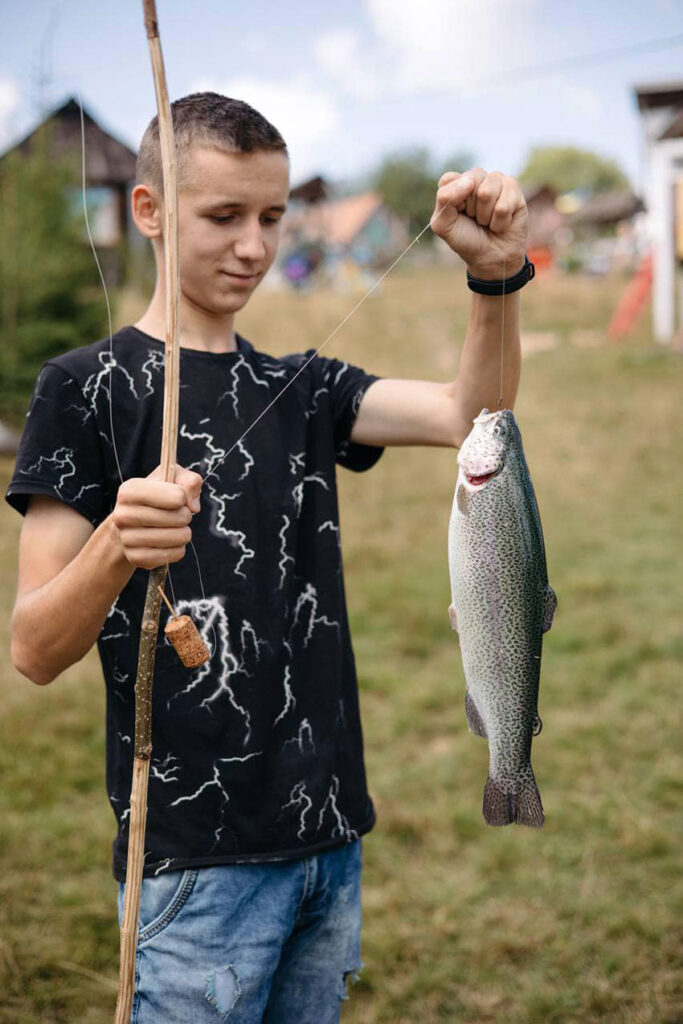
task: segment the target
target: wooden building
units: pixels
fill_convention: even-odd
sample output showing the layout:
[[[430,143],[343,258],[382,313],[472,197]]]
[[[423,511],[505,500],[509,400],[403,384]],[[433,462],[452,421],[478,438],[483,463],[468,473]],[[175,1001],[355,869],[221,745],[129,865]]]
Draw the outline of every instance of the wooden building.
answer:
[[[105,130],[84,107],[84,125],[86,168],[86,193],[91,229],[110,284],[119,284],[122,274],[126,251],[133,237],[129,212],[129,195],[135,180],[136,153],[126,145]],[[49,161],[64,161],[72,163],[76,185],[69,198],[77,211],[81,203],[81,121],[79,104],[74,98],[70,98],[45,118],[31,133],[0,157],[0,162],[13,153],[28,155],[40,141],[46,145]]]
[[[677,266],[683,259],[683,145],[683,80],[670,82],[657,82],[637,86],[634,91],[640,113],[645,169],[645,201],[648,212],[649,230],[653,248],[653,327],[656,338],[663,342],[671,341],[677,329],[683,328],[683,298],[676,315],[676,288]]]

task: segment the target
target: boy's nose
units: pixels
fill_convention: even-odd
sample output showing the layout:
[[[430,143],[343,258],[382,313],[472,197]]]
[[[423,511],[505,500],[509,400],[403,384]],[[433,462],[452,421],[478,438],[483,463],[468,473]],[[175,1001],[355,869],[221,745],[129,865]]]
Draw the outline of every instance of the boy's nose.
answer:
[[[266,253],[266,249],[263,241],[261,225],[258,221],[257,223],[245,224],[244,229],[235,243],[235,253],[240,258],[255,261],[263,259]]]

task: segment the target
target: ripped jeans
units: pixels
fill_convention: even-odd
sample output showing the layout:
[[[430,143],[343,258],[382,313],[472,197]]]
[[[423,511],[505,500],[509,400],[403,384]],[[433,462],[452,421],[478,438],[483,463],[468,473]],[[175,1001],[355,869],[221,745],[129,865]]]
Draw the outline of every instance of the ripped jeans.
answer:
[[[132,1024],[337,1024],[350,975],[355,980],[360,969],[362,840],[357,840],[300,860],[256,864],[230,865],[171,871],[143,880]],[[122,913],[124,885],[119,886],[119,921]]]

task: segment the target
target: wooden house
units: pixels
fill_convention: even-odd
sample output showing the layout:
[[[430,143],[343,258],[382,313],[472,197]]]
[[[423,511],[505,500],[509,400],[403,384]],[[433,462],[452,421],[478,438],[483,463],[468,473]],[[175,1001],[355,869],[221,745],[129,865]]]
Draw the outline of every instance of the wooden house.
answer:
[[[127,248],[133,236],[129,211],[129,195],[135,180],[136,153],[104,129],[84,107],[84,127],[86,167],[86,192],[91,228],[109,283],[116,284],[120,282]],[[26,137],[0,157],[1,162],[13,152],[28,156],[39,141],[45,144],[50,162],[67,161],[73,165],[75,185],[69,200],[77,211],[81,203],[81,121],[79,103],[71,98],[50,114]]]

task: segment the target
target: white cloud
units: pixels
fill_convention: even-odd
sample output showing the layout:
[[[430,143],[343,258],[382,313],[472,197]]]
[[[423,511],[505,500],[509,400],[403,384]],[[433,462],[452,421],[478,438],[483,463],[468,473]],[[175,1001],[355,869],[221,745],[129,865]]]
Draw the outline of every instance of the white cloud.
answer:
[[[3,77],[0,81],[0,149],[4,148],[9,142],[15,131],[16,126],[15,119],[20,103],[20,94],[18,86],[14,80]]]
[[[603,103],[599,94],[591,88],[568,81],[563,81],[559,90],[561,99],[569,111],[589,119],[597,119],[603,111]]]
[[[373,56],[357,31],[344,28],[330,30],[320,35],[313,44],[313,51],[319,69],[329,77],[349,95],[366,100],[374,99],[385,87],[377,73],[374,65]]]
[[[412,94],[452,88],[465,93],[477,91],[486,85],[487,77],[497,72],[522,65],[533,56],[533,16],[538,0],[419,0],[365,0],[370,21],[382,49],[391,59],[393,87],[398,92]]]
[[[330,139],[339,128],[339,112],[332,98],[305,75],[285,82],[245,76],[222,82],[204,80],[194,84],[189,92],[211,90],[243,100],[256,108],[278,129],[286,140],[291,157],[295,178],[318,168],[317,163],[321,144]]]

